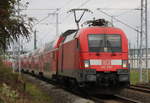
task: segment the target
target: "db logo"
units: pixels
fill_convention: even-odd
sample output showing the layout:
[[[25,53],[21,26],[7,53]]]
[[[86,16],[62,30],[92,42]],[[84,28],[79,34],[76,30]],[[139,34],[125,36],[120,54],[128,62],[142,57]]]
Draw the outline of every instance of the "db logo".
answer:
[[[111,65],[111,60],[102,60],[102,65]]]

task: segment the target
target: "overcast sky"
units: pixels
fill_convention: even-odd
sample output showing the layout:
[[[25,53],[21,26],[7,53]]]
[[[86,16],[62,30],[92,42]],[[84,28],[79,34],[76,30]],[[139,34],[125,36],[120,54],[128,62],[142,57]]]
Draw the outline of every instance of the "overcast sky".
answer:
[[[53,13],[56,12],[56,9],[59,8],[59,12],[58,10],[59,16],[59,33],[61,33],[67,30],[67,29],[76,28],[76,24],[74,22],[73,14],[71,13],[67,13],[70,9],[77,8],[85,8],[90,9],[93,13],[94,14],[88,13],[86,13],[83,18],[81,22],[82,23],[95,17],[96,18],[104,18],[110,21],[112,19],[111,18],[103,14],[99,11],[98,12],[97,8],[102,8],[102,10],[109,14],[134,27],[135,28],[138,26],[140,26],[140,11],[138,10],[133,10],[131,9],[140,8],[140,1],[142,0],[23,0],[22,3],[29,2],[28,8],[20,13],[25,14],[29,15],[28,16],[36,18],[38,20],[34,23],[37,23],[44,18],[45,18],[43,21],[33,27],[34,31],[36,28],[37,32],[37,41],[38,47],[40,47],[44,45],[46,43],[51,41],[56,38],[56,16],[52,15],[51,15],[48,17],[47,17],[49,13]],[[117,27],[121,28],[126,33],[129,40],[132,44],[132,46],[134,46],[136,42],[136,36],[137,32],[114,20],[114,25]],[[32,50],[33,48],[33,38],[30,39],[32,39],[31,42],[27,43],[24,42],[25,45],[24,46],[25,49]],[[148,4],[150,4],[150,0],[148,0]],[[112,10],[108,9],[110,8],[114,8]]]

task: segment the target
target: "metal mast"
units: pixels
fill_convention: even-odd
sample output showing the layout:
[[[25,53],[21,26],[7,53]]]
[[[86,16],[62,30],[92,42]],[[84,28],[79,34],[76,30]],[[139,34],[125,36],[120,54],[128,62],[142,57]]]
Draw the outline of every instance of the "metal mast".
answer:
[[[140,43],[140,58],[139,62],[140,66],[139,69],[140,67],[140,82],[144,81],[142,79],[143,76],[142,75],[143,71],[142,70],[142,65],[143,53],[142,53],[145,49],[145,58],[144,56],[145,62],[145,69],[147,70],[146,73],[146,82],[148,82],[148,38],[147,23],[147,0],[141,0],[141,28]],[[146,48],[141,48],[144,46]],[[142,42],[144,41],[145,43]],[[145,39],[145,41],[143,40]]]
[[[147,1],[148,0],[145,0],[145,33],[146,43],[145,41],[146,49],[146,63],[147,77],[147,83],[149,81],[148,76],[148,22],[147,24],[148,20],[147,22],[148,14],[147,4],[148,6]]]
[[[137,32],[137,51],[136,55],[137,61],[137,68],[136,66],[137,70],[139,66],[139,40],[140,32]],[[137,31],[139,28],[140,27],[137,27]]]
[[[36,39],[37,34],[36,36],[37,31],[35,29],[34,34],[34,50],[37,49],[37,37]]]
[[[58,10],[55,12],[53,13],[49,13],[48,16],[52,15],[55,16],[56,16],[56,36],[59,36],[59,14],[60,13],[56,12],[59,11],[59,9],[55,9]]]
[[[59,34],[59,16],[57,12],[56,14],[56,36],[60,35]]]

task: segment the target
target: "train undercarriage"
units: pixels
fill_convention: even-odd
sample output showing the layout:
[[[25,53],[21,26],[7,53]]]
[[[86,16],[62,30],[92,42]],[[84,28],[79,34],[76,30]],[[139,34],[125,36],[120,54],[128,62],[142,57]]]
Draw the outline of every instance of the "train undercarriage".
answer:
[[[55,76],[57,75],[54,76],[55,80],[59,81],[62,84],[70,88],[81,88],[85,90],[88,90],[88,92],[93,93],[104,94],[108,94],[110,95],[115,94],[121,91],[121,90],[130,86],[129,73],[129,72],[124,70],[123,72],[122,69],[121,69],[116,72],[96,72],[96,74],[91,74],[93,73],[86,74],[88,73],[84,74],[83,71],[81,75],[80,73],[80,80],[78,77],[76,78],[64,76],[59,75]]]
[[[94,72],[92,69],[90,73],[90,70],[81,71],[83,72],[80,71],[80,76],[76,78],[74,77],[65,76],[58,74],[53,75],[52,78],[49,78],[44,75],[44,73],[38,73],[38,74],[33,71],[27,71],[31,73],[31,74],[33,73],[34,75],[38,75],[39,77],[46,78],[50,79],[57,82],[58,83],[62,85],[64,85],[69,88],[75,89],[76,88],[82,88],[84,90],[88,90],[89,93],[95,94],[108,94],[110,95],[115,94],[121,91],[122,89],[130,86],[129,76],[129,72],[121,69],[116,72]],[[88,71],[88,73],[86,72]]]

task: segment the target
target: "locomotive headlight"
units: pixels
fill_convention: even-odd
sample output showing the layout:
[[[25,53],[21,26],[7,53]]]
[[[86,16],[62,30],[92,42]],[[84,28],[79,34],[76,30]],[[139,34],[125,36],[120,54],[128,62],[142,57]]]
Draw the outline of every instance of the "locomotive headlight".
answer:
[[[123,60],[122,63],[123,68],[127,68],[128,66],[128,60]]]
[[[86,68],[90,67],[90,61],[89,60],[85,60],[84,63],[84,67]]]

